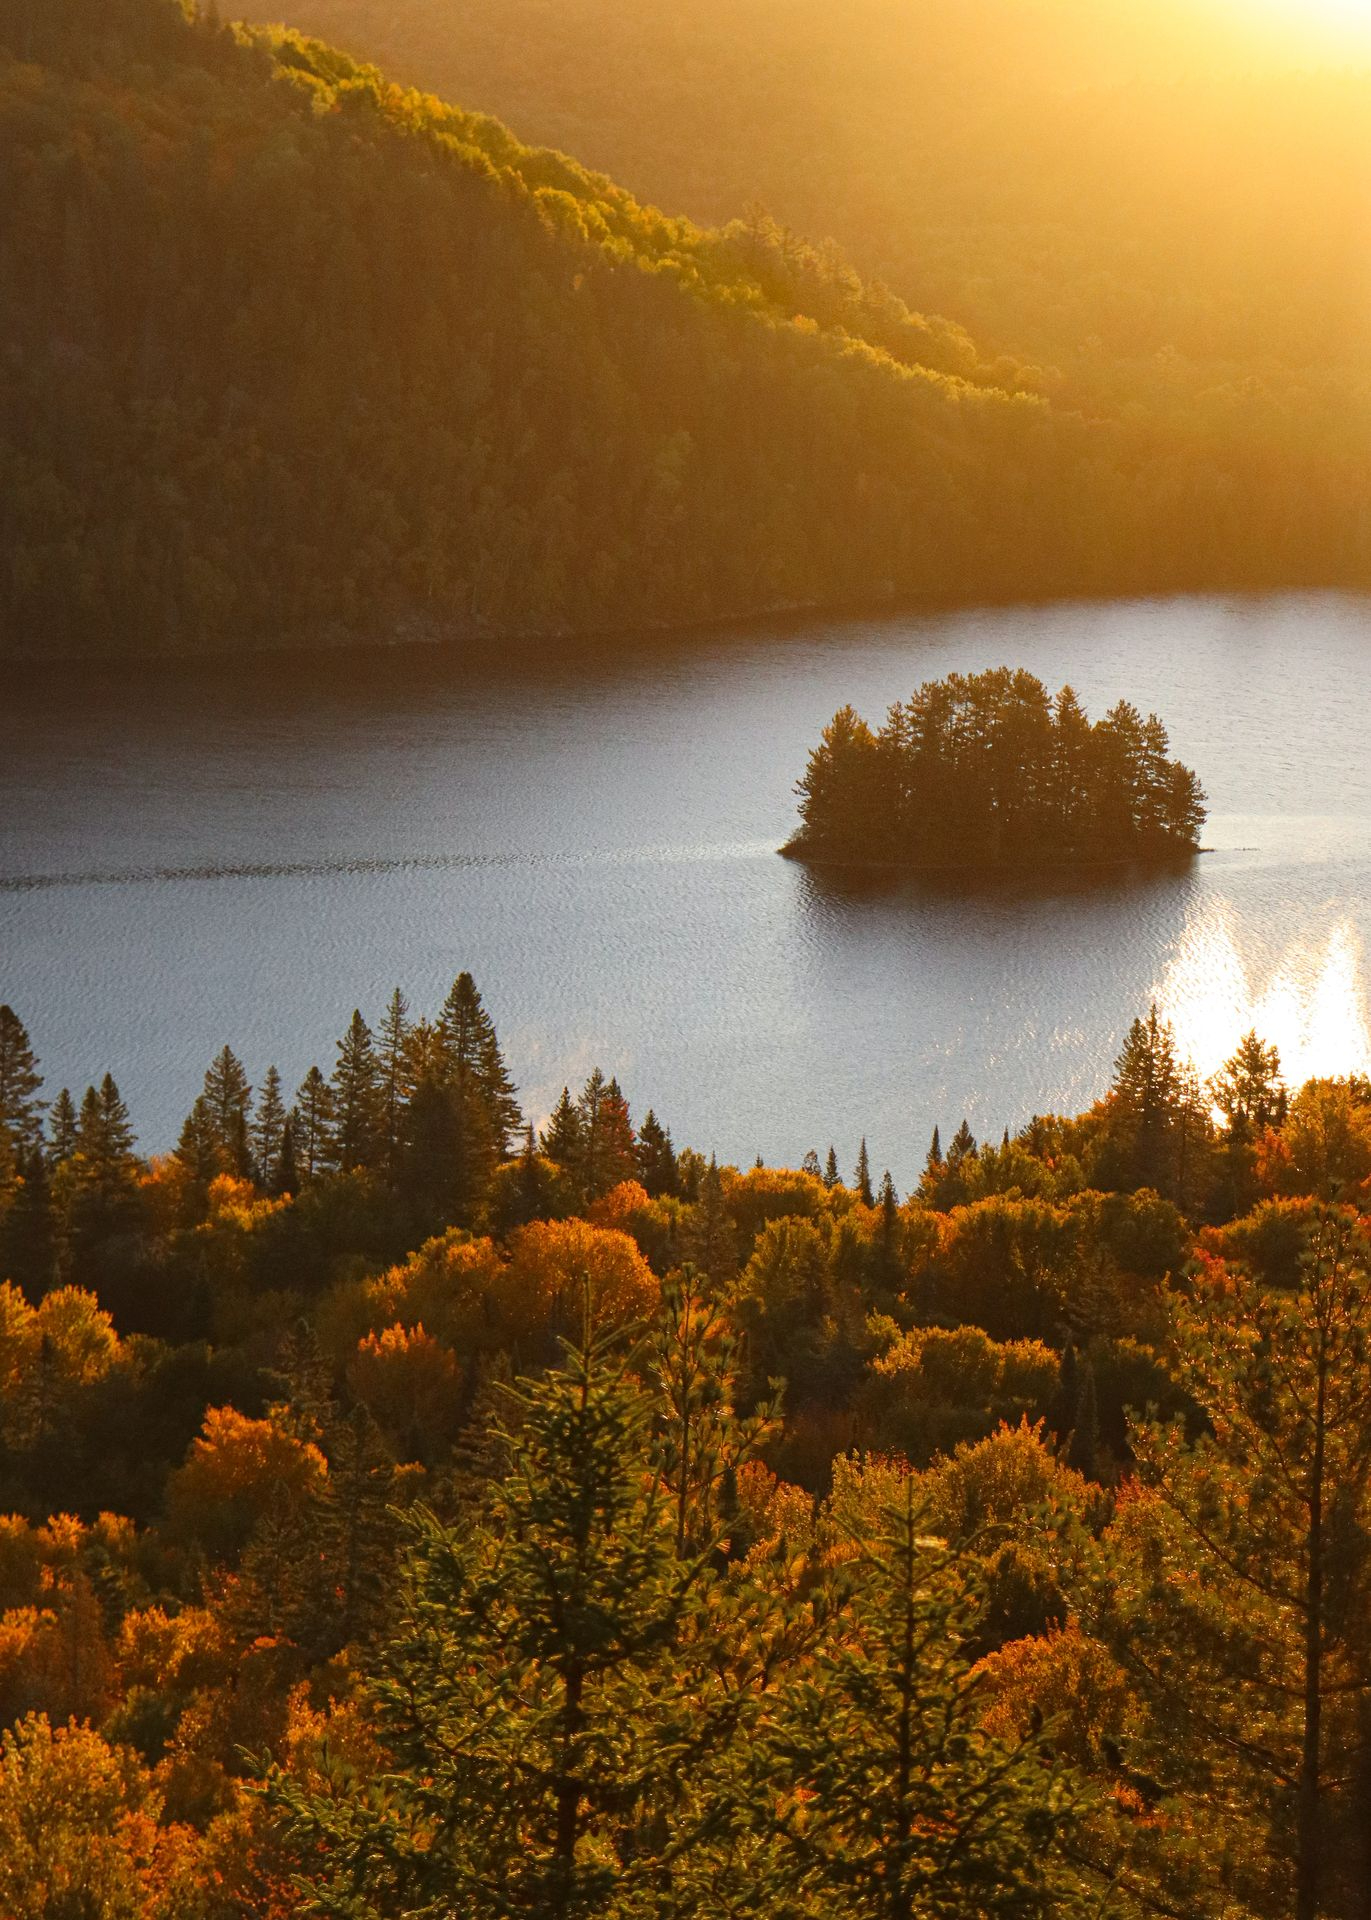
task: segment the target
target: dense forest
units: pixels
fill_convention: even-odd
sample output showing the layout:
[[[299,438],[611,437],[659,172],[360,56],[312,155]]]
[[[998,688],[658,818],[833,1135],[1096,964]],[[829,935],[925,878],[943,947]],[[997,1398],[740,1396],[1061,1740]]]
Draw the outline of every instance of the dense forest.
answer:
[[[808,245],[760,212],[711,229],[641,204],[606,178],[286,30],[231,28],[169,0],[0,0],[0,134],[9,161],[0,235],[0,651],[41,656],[644,626],[802,606],[1366,579],[1365,440],[1352,390],[1312,374],[1296,389],[1241,360],[1200,395],[1179,367],[1106,390],[1072,385],[859,277],[835,249]]]
[[[1193,771],[1169,757],[1169,737],[1161,721],[1121,700],[1101,721],[1092,724],[1069,685],[1053,698],[1033,674],[1002,668],[925,683],[906,702],[893,704],[879,733],[846,706],[828,724],[799,784],[801,827],[782,851],[798,856],[915,868],[1034,868],[1044,864],[1172,860],[1196,852],[1205,814],[1203,792]]]
[[[677,0],[677,5],[633,7],[606,0],[281,0],[290,22],[381,61],[404,80],[479,101],[529,139],[570,150],[650,200],[717,224],[758,202],[782,223],[817,240],[829,235],[864,276],[882,279],[916,309],[954,316],[991,360],[1005,354],[1060,405],[1148,420],[1176,458],[1175,478],[1238,439],[1263,466],[1267,485],[1292,458],[1327,491],[1338,473],[1365,491],[1371,321],[1361,239],[1371,210],[1371,27],[1346,19],[1324,33],[1319,6],[1283,9],[1244,0],[845,0]]]
[[[114,1081],[51,1093],[19,1015],[0,1007],[0,1850],[0,1905],[9,1920],[229,1920],[418,1915],[1182,1916],[1195,1920],[1362,1920],[1371,1873],[1371,1526],[1370,1085],[1352,1078],[1286,1089],[1275,1052],[1252,1033],[1214,1082],[1201,1087],[1156,1010],[1132,1023],[1105,1096],[1079,1118],[1040,1118],[996,1143],[935,1133],[915,1193],[814,1151],[799,1170],[722,1167],[683,1147],[599,1072],[529,1126],[477,985],[465,974],[430,1017],[395,996],[372,1024],[360,1012],[291,1099],[273,1070],[255,1090],[228,1045],[210,1063],[172,1154],[141,1156]]]

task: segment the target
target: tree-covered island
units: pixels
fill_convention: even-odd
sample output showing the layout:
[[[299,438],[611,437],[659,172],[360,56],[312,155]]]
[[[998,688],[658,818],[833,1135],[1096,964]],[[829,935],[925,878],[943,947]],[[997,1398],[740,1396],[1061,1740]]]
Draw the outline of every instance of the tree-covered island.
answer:
[[[848,863],[932,869],[1015,869],[1038,863],[1081,865],[1174,860],[1197,852],[1206,799],[1195,772],[1170,757],[1167,730],[1155,714],[1144,717],[1129,702],[1118,702],[1101,721],[1092,722],[1069,685],[1053,697],[1033,674],[999,668],[925,683],[905,703],[895,703],[877,733],[848,705],[829,722],[798,786],[802,826],[781,851],[789,855]]]

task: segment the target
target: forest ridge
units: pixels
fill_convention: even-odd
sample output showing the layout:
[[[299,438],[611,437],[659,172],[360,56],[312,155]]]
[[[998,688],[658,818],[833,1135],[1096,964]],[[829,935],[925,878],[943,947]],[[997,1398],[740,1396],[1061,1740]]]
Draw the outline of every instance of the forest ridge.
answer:
[[[1035,356],[981,346],[957,322],[930,317],[758,212],[712,229],[643,205],[605,178],[297,34],[190,18],[176,0],[4,0],[0,7],[0,115],[13,178],[0,231],[4,404],[0,443],[0,650],[39,657],[642,628],[807,607],[888,606],[1040,595],[1364,582],[1369,573],[1360,400],[1322,375],[1252,379],[1240,353],[1202,397],[1183,381],[1179,408],[1109,347],[1117,378],[1091,385],[1048,377]]]

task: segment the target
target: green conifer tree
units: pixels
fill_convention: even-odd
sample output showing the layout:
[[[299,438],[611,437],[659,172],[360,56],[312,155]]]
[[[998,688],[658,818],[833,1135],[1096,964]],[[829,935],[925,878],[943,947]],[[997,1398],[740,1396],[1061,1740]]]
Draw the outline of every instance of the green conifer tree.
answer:
[[[383,1090],[371,1032],[359,1009],[355,1010],[348,1027],[337,1048],[337,1059],[330,1085],[332,1097],[332,1121],[330,1145],[330,1165],[343,1173],[375,1166],[383,1152]]]
[[[854,1190],[863,1204],[870,1207],[875,1205],[875,1196],[871,1178],[868,1151],[865,1136],[860,1143],[859,1154],[855,1171],[853,1184]]]
[[[63,1087],[53,1103],[49,1119],[49,1134],[48,1151],[49,1165],[54,1168],[68,1160],[76,1150],[78,1141],[78,1113],[69,1090]]]
[[[43,1104],[38,1097],[42,1079],[27,1031],[15,1012],[8,1004],[0,1005],[0,1141],[5,1141],[16,1160],[42,1145]]]
[[[824,1184],[830,1190],[837,1188],[841,1183],[840,1175],[835,1147],[830,1143],[826,1158],[823,1175]]]
[[[840,1913],[848,1920],[967,1920],[970,1915],[1039,1916],[1054,1920],[1079,1909],[1053,1843],[1068,1827],[1072,1795],[1069,1785],[1031,1729],[1019,1744],[1006,1744],[983,1731],[975,1633],[986,1598],[979,1563],[936,1538],[924,1517],[914,1476],[878,1467],[841,1471],[824,1527],[831,1586],[823,1598],[827,1628],[824,1644],[787,1685],[774,1733],[779,1771],[794,1795],[779,1802],[779,1824],[792,1859],[795,1895],[821,1913]]]
[[[221,1160],[221,1170],[239,1178],[248,1178],[251,1172],[249,1125],[252,1091],[242,1064],[229,1046],[225,1044],[206,1072],[203,1087],[204,1115],[211,1127]]]
[[[717,1767],[740,1716],[719,1672],[715,1609],[727,1620],[714,1534],[677,1551],[676,1503],[651,1460],[655,1407],[625,1352],[594,1340],[541,1380],[520,1386],[500,1434],[513,1470],[488,1490],[483,1513],[454,1528],[421,1514],[414,1527],[396,1624],[374,1659],[373,1693],[390,1767],[376,1797],[312,1793],[276,1774],[271,1792],[309,1850],[308,1890],[324,1913],[402,1912],[423,1920],[460,1913],[470,1920],[529,1914],[560,1920],[684,1910],[707,1838],[730,1818]]]
[[[635,1154],[638,1176],[649,1195],[654,1198],[676,1194],[679,1187],[677,1161],[670,1134],[661,1124],[650,1108],[638,1132]]]
[[[292,1146],[298,1180],[306,1183],[322,1174],[332,1163],[334,1151],[334,1101],[332,1089],[316,1065],[311,1065],[297,1093],[291,1117]]]
[[[273,1064],[264,1077],[251,1127],[251,1154],[258,1183],[268,1193],[277,1194],[283,1190],[280,1183],[287,1119],[280,1074]]]
[[[377,1061],[379,1092],[379,1126],[381,1163],[391,1180],[397,1176],[403,1133],[404,1107],[413,1090],[409,1058],[410,1025],[408,1003],[398,985],[393,991],[377,1036]]]

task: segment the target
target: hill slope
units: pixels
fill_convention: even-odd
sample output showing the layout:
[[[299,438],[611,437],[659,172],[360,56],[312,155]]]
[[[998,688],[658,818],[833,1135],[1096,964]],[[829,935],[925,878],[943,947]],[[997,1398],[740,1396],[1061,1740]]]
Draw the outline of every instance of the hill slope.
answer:
[[[1276,456],[1213,411],[1184,442],[1147,419],[1093,420],[1042,397],[1036,375],[1004,357],[988,367],[967,334],[862,284],[831,251],[814,251],[760,220],[711,232],[643,207],[607,180],[293,34],[191,22],[172,0],[0,0],[0,128],[12,184],[0,222],[0,649],[13,653],[164,651],[472,632],[553,632],[743,615],[782,605],[1361,577],[1367,550],[1346,474],[1318,445]]]

